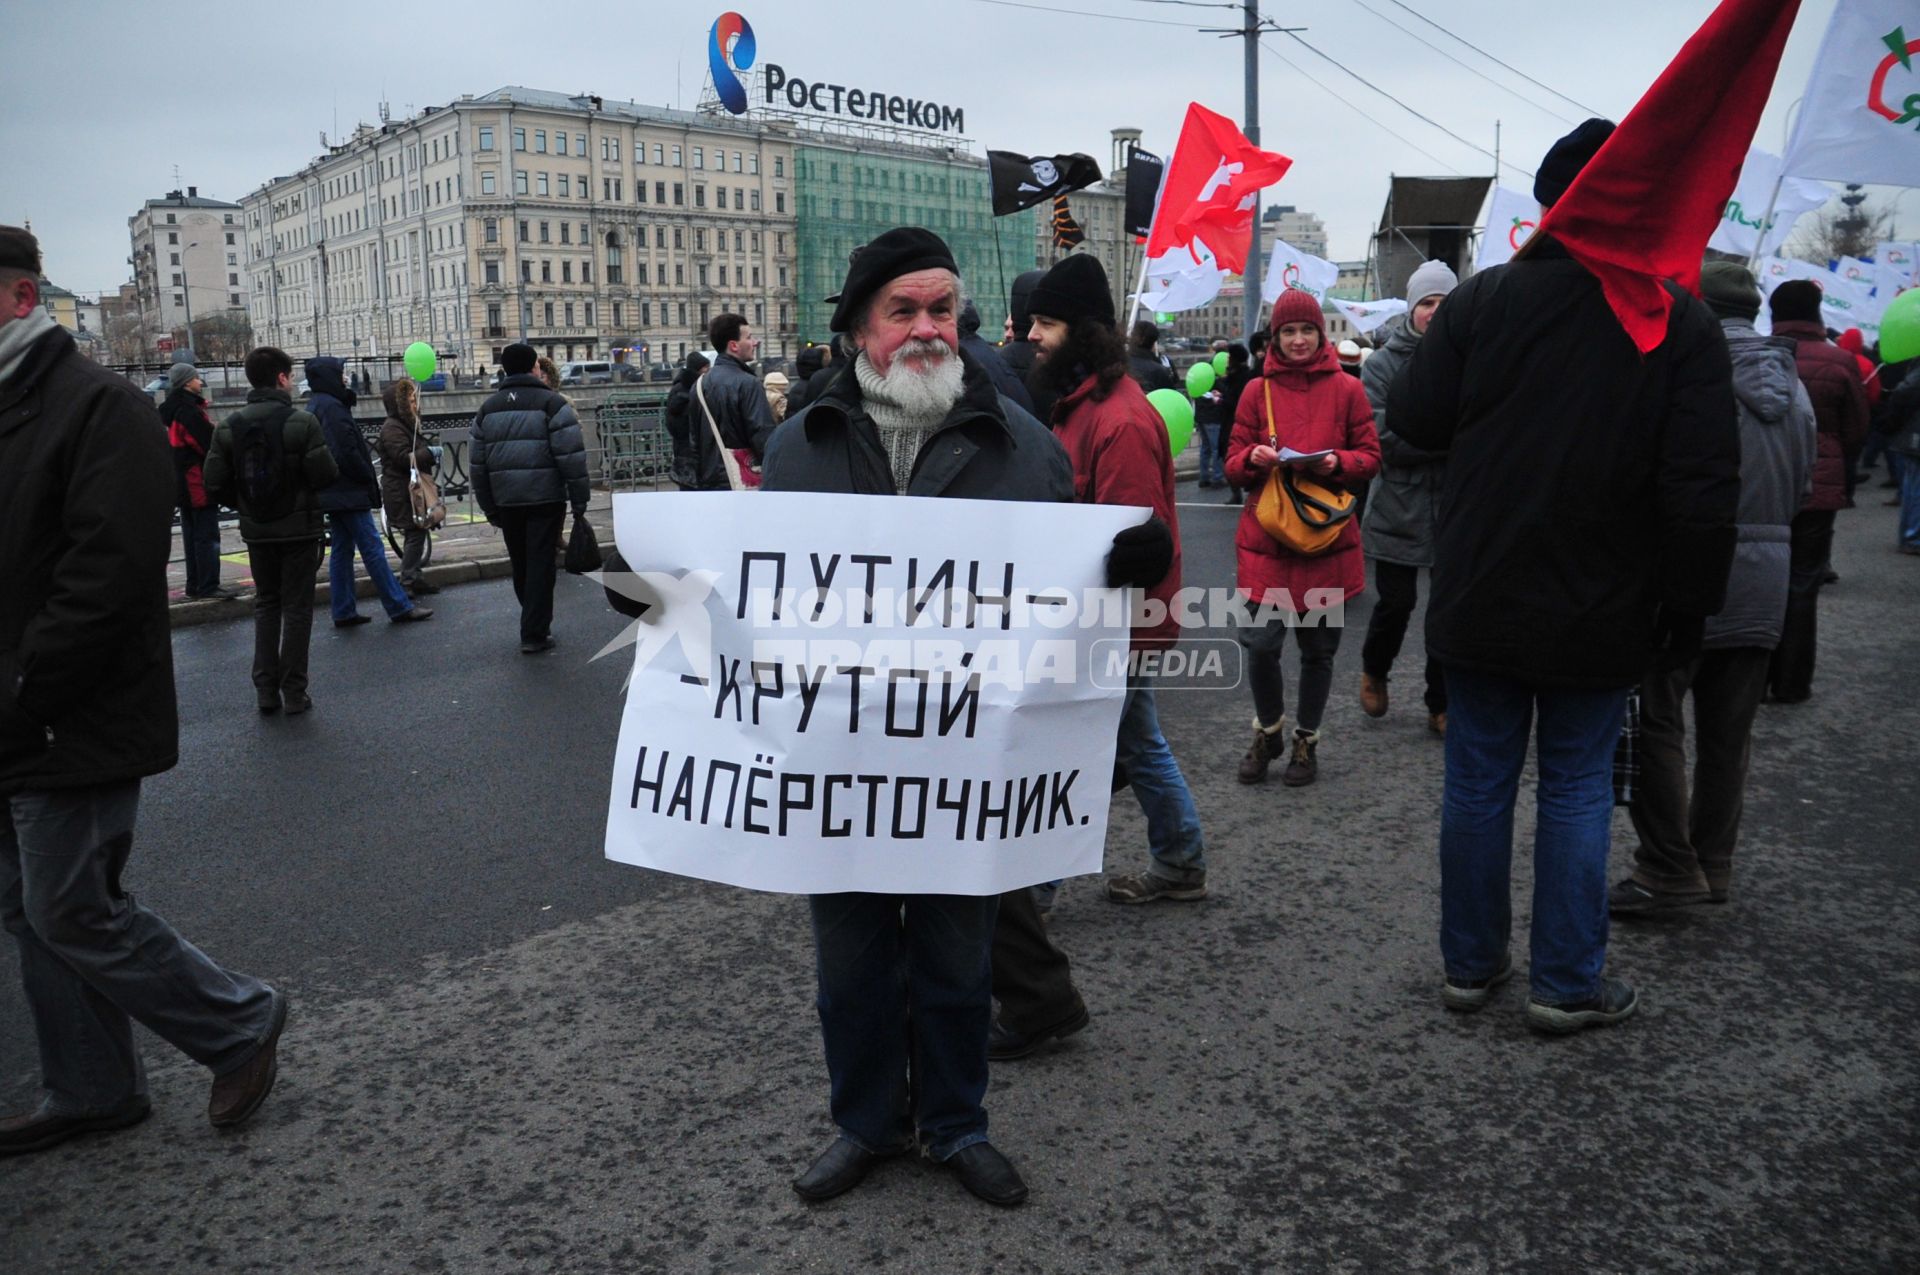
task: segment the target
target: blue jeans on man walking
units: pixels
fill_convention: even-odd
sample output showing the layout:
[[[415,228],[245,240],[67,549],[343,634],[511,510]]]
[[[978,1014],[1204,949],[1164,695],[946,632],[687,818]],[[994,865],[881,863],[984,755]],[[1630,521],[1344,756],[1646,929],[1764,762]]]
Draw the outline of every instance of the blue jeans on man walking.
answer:
[[[367,511],[330,512],[327,516],[330,532],[329,576],[331,615],[336,622],[349,619],[357,613],[353,564],[356,548],[365,563],[369,577],[390,620],[412,609],[413,603],[387,563],[385,550],[371,512]]]
[[[1151,677],[1129,678],[1118,731],[1116,754],[1147,821],[1151,858],[1150,875],[1182,885],[1204,883],[1206,872],[1204,839],[1192,794],[1159,726]]]
[[[1900,483],[1899,544],[1902,548],[1920,551],[1920,457],[1889,452],[1888,459]]]
[[[1607,869],[1613,801],[1612,762],[1624,711],[1626,690],[1578,690],[1532,686],[1509,677],[1447,668],[1446,683],[1449,707],[1440,849],[1442,902],[1441,945],[1446,975],[1456,980],[1483,979],[1497,972],[1507,954],[1511,923],[1511,855],[1518,786],[1537,712],[1538,782],[1529,976],[1533,1000],[1556,1005],[1584,1001],[1599,992],[1608,932]]]
[[[1201,422],[1196,427],[1196,433],[1200,447],[1198,481],[1205,483],[1224,484],[1224,449],[1231,427],[1229,423],[1215,422]]]

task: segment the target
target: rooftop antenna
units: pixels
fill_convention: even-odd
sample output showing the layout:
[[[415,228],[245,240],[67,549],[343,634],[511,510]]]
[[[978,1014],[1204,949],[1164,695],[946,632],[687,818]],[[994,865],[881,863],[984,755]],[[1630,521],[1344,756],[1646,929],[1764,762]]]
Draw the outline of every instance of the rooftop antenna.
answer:
[[[173,165],[173,181],[176,189],[180,187],[181,179],[181,174],[179,165],[177,163]]]

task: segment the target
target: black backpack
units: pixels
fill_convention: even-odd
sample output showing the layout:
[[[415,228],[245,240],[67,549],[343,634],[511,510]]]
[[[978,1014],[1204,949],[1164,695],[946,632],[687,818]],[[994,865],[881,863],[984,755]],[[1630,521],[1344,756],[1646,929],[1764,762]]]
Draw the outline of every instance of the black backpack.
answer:
[[[238,507],[254,521],[265,523],[279,520],[295,512],[298,506],[298,494],[287,476],[284,426],[294,409],[283,404],[267,417],[239,422],[233,432],[233,451]]]

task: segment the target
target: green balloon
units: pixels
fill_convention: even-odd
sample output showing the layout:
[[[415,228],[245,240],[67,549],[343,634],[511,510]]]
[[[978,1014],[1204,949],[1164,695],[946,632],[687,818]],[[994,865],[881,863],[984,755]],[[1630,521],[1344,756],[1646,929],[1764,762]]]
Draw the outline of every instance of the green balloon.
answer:
[[[1228,371],[1229,362],[1227,352],[1223,350],[1215,353],[1211,362],[1215,373],[1217,377],[1225,377]]]
[[[1209,392],[1213,387],[1216,380],[1215,370],[1210,363],[1200,362],[1190,366],[1187,372],[1186,385],[1188,395],[1193,398],[1197,398]]]
[[[406,349],[403,359],[405,370],[410,377],[417,381],[424,381],[432,377],[437,369],[437,356],[432,346],[425,342],[414,342]]]
[[[1913,288],[1899,294],[1886,308],[1880,323],[1879,347],[1882,360],[1889,365],[1920,357],[1920,288]]]
[[[1175,456],[1181,453],[1191,440],[1195,424],[1193,406],[1189,398],[1176,389],[1160,388],[1148,394],[1148,400],[1161,415],[1168,429],[1171,454]]]

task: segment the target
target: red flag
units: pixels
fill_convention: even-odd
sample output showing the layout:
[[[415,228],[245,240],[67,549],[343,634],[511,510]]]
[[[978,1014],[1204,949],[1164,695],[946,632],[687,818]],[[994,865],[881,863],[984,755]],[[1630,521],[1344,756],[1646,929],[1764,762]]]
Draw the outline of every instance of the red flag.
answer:
[[[1146,255],[1151,258],[1188,245],[1196,235],[1208,245],[1220,266],[1234,272],[1243,271],[1259,190],[1278,181],[1291,168],[1291,158],[1256,148],[1230,120],[1194,102],[1189,107],[1175,152],[1166,172],[1163,196],[1147,242]]]
[[[1765,106],[1800,0],[1723,0],[1543,218],[1538,233],[1551,235],[1600,280],[1608,303],[1643,355],[1664,341],[1672,298],[1660,282],[1670,278],[1697,294],[1704,248],[1721,219]]]

